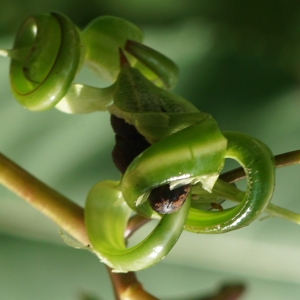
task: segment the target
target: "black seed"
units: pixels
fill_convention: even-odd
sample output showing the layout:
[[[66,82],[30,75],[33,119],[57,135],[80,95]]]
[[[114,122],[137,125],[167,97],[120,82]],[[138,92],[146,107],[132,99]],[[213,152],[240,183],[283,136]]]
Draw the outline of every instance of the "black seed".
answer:
[[[152,209],[161,214],[170,214],[177,211],[184,203],[190,190],[190,185],[184,185],[178,188],[171,190],[170,189],[169,185],[165,185],[152,189],[152,190],[148,198],[148,200]]]

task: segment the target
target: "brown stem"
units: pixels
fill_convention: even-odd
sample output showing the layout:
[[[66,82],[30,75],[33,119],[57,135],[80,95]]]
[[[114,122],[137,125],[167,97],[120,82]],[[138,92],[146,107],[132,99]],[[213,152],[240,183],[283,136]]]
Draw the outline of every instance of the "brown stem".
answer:
[[[138,281],[134,272],[122,273],[113,273],[110,268],[107,267],[110,277],[114,287],[115,297],[116,300],[142,300],[140,299],[147,300],[157,300],[159,299],[155,297],[144,290],[142,284]]]
[[[296,164],[300,164],[300,150],[297,150],[285,153],[274,156],[275,161],[275,165],[277,168],[284,167]],[[221,174],[219,178],[226,182],[231,183],[238,181],[244,178],[245,178],[245,174],[243,168],[238,168],[222,174]]]
[[[90,243],[85,229],[83,208],[79,206],[67,198],[45,184],[27,172],[19,166],[0,153],[0,183],[15,193],[49,218],[65,231],[81,243],[86,245]]]

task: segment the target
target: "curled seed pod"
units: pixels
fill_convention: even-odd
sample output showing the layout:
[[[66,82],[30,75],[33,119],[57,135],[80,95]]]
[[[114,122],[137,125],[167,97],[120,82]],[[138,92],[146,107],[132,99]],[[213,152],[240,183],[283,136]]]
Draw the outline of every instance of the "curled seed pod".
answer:
[[[274,157],[270,150],[264,143],[244,134],[235,132],[223,132],[228,141],[228,146],[224,158],[230,158],[236,160],[243,168],[245,172],[247,180],[247,189],[241,203],[231,208],[217,212],[200,210],[191,208],[185,226],[185,230],[197,233],[222,233],[234,230],[248,225],[258,217],[264,210],[272,197],[275,184],[274,165]]]
[[[148,267],[158,262],[165,257],[172,248],[182,233],[185,221],[190,207],[191,197],[188,196],[181,209],[174,213],[164,215],[150,234],[145,237],[142,241],[132,246],[127,248],[124,239],[124,234],[128,220],[132,212],[124,200],[121,192],[119,188],[119,182],[109,181],[104,181],[95,185],[88,194],[85,209],[85,222],[88,235],[92,245],[92,250],[94,250],[101,260],[117,272],[137,271]]]
[[[199,122],[173,134],[147,148],[143,153],[133,160],[127,169],[122,179],[121,188],[125,200],[131,208],[146,217],[154,217],[158,215],[153,210],[147,200],[150,191],[159,186],[170,184],[171,190],[186,184],[194,184],[200,181],[206,190],[211,190],[219,174],[223,167],[227,144],[227,140],[222,134],[213,118],[210,116]]]
[[[221,233],[234,230],[248,225],[261,214],[271,199],[274,188],[274,161],[272,153],[266,145],[256,139],[240,133],[230,132],[221,133],[212,118],[208,117],[207,119],[178,132],[153,145],[147,149],[130,164],[122,178],[121,187],[125,200],[132,209],[147,217],[154,217],[163,211],[164,204],[168,202],[169,195],[164,189],[166,184],[171,184],[171,190],[179,186],[190,184],[192,194],[194,184],[201,181],[203,189],[211,191],[223,166],[225,158],[235,159],[244,169],[247,176],[247,189],[241,203],[231,208],[220,211],[206,211],[199,209],[191,208],[185,224],[185,230],[200,233]]]
[[[10,78],[12,91],[16,99],[26,108],[30,110],[39,111],[50,109],[58,103],[64,96],[67,92],[75,76],[80,63],[81,49],[79,34],[75,25],[65,16],[59,13],[50,13],[30,16],[22,24],[16,36],[13,47],[14,50],[18,50],[18,54],[13,57],[10,67]]]

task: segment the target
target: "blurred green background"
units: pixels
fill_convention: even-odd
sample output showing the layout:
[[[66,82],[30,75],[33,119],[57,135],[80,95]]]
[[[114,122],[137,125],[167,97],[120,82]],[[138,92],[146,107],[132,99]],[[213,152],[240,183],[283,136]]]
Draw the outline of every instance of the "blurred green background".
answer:
[[[300,1],[216,0],[162,0],[102,0],[68,1],[0,0],[0,48],[10,48],[17,28],[28,15],[41,12],[60,11],[67,14],[81,29],[97,16],[107,14],[122,17],[139,25],[145,31],[145,43],[172,58],[178,65],[181,71],[176,91],[194,103],[200,109],[213,115],[223,130],[231,130],[244,132],[262,140],[277,154],[300,148],[299,136],[300,132],[299,118],[300,98],[299,82],[300,44]],[[225,282],[243,282],[248,287],[243,300],[266,299],[300,299],[300,249],[300,226],[278,219],[268,219],[262,222],[257,221],[246,228],[223,235],[199,235],[184,233],[168,257],[161,263],[138,274],[146,289],[162,299],[186,299],[190,296],[210,294]],[[53,187],[82,205],[91,186],[99,180],[118,178],[118,174],[109,156],[115,141],[109,123],[109,117],[105,112],[82,116],[66,115],[55,110],[39,113],[25,111],[13,98],[10,91],[8,77],[9,59],[0,58],[1,101],[0,106],[0,151]],[[3,187],[0,187],[0,299],[8,300],[33,299],[81,299],[86,292],[106,300],[113,299],[110,284],[104,268],[93,255],[66,247],[60,240],[57,227]],[[277,184],[272,203],[300,212],[299,183],[300,167],[294,166],[277,171]],[[75,81],[92,85],[102,84],[92,75],[84,70]],[[143,231],[133,238],[133,243],[143,236]]]

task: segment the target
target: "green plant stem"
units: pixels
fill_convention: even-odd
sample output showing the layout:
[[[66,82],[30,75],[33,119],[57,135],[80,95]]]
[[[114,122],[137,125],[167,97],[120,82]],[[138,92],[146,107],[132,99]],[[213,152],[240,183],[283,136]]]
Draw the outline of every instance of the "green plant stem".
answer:
[[[266,212],[268,216],[266,217],[278,217],[300,225],[300,214],[296,213],[291,211],[275,205],[271,203],[269,203],[265,211]]]
[[[85,245],[90,244],[85,228],[83,208],[79,206],[67,198],[45,184],[30,174],[5,156],[0,153],[0,184],[9,189],[42,213],[53,221],[66,232],[81,243]],[[133,272],[125,273],[114,273],[107,267],[114,288],[116,300],[135,300],[139,299],[152,300],[158,299],[145,291]],[[131,233],[136,229],[129,227],[129,232]]]
[[[243,200],[244,194],[245,193],[241,191],[232,185],[228,183],[221,180],[218,180],[214,187],[213,192],[217,197],[223,197],[233,202],[239,203]],[[300,225],[300,214],[291,211],[273,204],[269,203],[264,211],[267,215],[267,217],[278,217]]]

